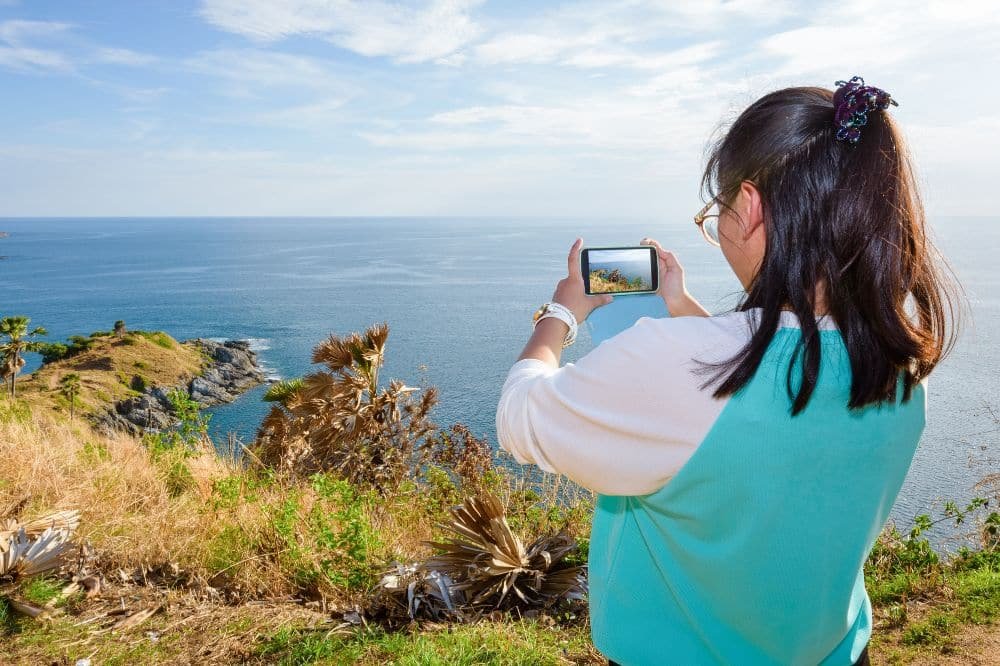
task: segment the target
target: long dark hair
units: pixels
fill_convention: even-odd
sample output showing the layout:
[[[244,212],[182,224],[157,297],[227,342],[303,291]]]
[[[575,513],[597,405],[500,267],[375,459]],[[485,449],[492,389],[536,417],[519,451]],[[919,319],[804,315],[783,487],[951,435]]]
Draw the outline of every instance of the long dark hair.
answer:
[[[953,346],[957,316],[957,281],[926,234],[924,213],[910,158],[899,129],[887,110],[870,112],[857,145],[835,139],[833,92],[820,87],[795,87],[769,93],[749,106],[710,150],[701,190],[729,211],[743,181],[754,183],[762,199],[766,240],[763,261],[736,310],[762,309],[749,341],[731,360],[707,366],[715,374],[704,386],[719,383],[713,394],[718,397],[734,394],[753,377],[777,328],[782,308],[790,308],[801,322],[801,335],[785,378],[794,416],[804,409],[813,393],[820,368],[821,342],[814,311],[815,287],[822,282],[828,311],[840,330],[849,355],[852,372],[849,408],[896,401],[899,376],[903,373],[903,401],[909,401],[914,385],[926,376]],[[793,362],[801,357],[801,384],[793,389]]]

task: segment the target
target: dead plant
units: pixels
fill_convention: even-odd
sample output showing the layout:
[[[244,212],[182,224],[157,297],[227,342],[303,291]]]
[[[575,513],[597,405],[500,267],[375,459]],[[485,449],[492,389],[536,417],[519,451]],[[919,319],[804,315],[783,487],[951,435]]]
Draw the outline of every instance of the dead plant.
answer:
[[[444,542],[425,542],[440,552],[419,564],[397,565],[383,575],[373,594],[368,613],[391,625],[419,618],[435,620],[445,618],[468,621],[494,611],[517,611],[523,614],[549,609],[562,602],[582,600],[586,593],[585,567],[569,564],[564,558],[577,548],[577,541],[563,531],[538,537],[526,547],[508,525],[502,503],[493,495],[484,493],[465,499],[462,505],[452,509],[453,521],[440,526],[453,534]]]
[[[383,489],[396,487],[401,479],[420,466],[426,450],[422,445],[437,429],[429,419],[429,412],[438,400],[436,388],[419,389],[394,379],[381,391],[378,386],[378,373],[384,362],[388,325],[383,323],[370,327],[364,334],[354,333],[344,337],[331,336],[314,349],[312,361],[326,367],[299,380],[276,385],[265,398],[275,403],[258,431],[253,453],[266,464],[304,477],[320,471],[332,471],[351,482]],[[422,390],[423,394],[418,399],[413,394]]]

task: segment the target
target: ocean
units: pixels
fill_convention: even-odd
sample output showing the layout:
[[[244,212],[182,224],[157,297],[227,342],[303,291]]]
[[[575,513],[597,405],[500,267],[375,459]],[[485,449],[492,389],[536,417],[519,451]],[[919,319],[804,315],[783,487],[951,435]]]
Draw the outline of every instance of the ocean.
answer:
[[[706,244],[694,224],[635,219],[464,218],[363,218],[1,219],[0,264],[0,315],[26,315],[49,330],[48,341],[108,329],[120,318],[131,328],[165,330],[176,338],[250,338],[271,378],[292,378],[311,371],[311,349],[331,333],[341,335],[385,320],[390,328],[383,378],[399,378],[412,385],[437,386],[441,397],[433,418],[440,426],[460,421],[495,444],[495,410],[503,379],[531,333],[531,312],[550,297],[557,281],[565,275],[567,253],[576,235],[583,236],[585,246],[634,245],[647,234],[677,253],[686,270],[689,290],[714,313],[732,308],[741,289],[718,249]],[[1000,273],[993,254],[1000,245],[1000,226],[985,218],[935,218],[932,230],[967,291],[972,314],[955,351],[930,377],[927,429],[891,516],[901,527],[910,525],[915,514],[930,511],[939,515],[943,500],[967,501],[990,464],[997,471],[1000,407]],[[249,441],[269,406],[261,401],[265,386],[250,391],[234,403],[210,409],[213,436],[222,440],[230,431]],[[565,351],[563,361],[575,361],[592,347],[583,329],[577,343]],[[38,366],[38,357],[30,359],[27,372]]]

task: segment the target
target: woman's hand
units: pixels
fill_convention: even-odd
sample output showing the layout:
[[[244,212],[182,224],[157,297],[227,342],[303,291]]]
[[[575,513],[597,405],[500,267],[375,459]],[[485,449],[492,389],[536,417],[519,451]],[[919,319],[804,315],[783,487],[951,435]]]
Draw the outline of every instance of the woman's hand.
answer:
[[[613,298],[610,294],[594,295],[586,295],[580,262],[581,238],[577,238],[570,250],[568,261],[568,275],[558,283],[551,300],[564,306],[572,312],[578,324],[583,322],[595,308],[611,302]],[[554,368],[558,368],[563,344],[568,328],[565,323],[554,318],[547,318],[538,322],[518,360],[529,359],[541,360]]]
[[[613,298],[611,294],[591,295],[585,294],[585,286],[580,263],[580,252],[583,242],[582,238],[577,238],[571,248],[568,257],[568,276],[558,283],[551,300],[560,304],[572,311],[578,323],[582,323],[594,309],[611,302]]]
[[[657,241],[647,237],[640,240],[640,245],[649,245],[655,248],[658,256],[659,278],[658,294],[663,298],[671,316],[710,316],[710,313],[686,290],[684,271],[683,267],[673,253],[663,249]]]

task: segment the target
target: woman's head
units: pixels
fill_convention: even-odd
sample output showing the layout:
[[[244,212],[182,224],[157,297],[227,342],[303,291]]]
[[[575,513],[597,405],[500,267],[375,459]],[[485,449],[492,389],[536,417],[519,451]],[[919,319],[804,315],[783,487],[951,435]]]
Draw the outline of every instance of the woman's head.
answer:
[[[906,146],[892,115],[878,108],[868,112],[857,143],[838,139],[833,91],[816,87],[797,87],[769,93],[747,108],[711,150],[701,186],[720,205],[719,240],[724,254],[747,291],[740,309],[763,308],[760,324],[748,345],[717,374],[716,396],[734,393],[751,378],[777,328],[781,309],[791,309],[802,323],[802,383],[794,395],[793,414],[802,410],[811,395],[819,368],[820,336],[812,313],[829,313],[836,322],[847,346],[853,370],[851,408],[894,399],[900,371],[904,373],[904,399],[908,399],[913,384],[927,375],[951,345],[952,291],[942,274],[944,265],[926,234],[924,213]],[[787,384],[792,391],[791,367]]]

